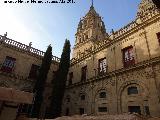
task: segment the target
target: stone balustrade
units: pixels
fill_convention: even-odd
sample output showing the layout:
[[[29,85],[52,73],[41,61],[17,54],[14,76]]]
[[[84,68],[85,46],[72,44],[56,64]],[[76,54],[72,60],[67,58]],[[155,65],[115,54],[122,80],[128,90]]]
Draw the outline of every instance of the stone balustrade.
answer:
[[[116,38],[124,34],[137,26],[136,22],[134,21],[133,21],[126,26],[122,28],[114,33],[114,37]]]
[[[30,46],[23,44],[14,40],[8,38],[4,36],[0,35],[0,43],[2,43],[8,45],[12,47],[14,47],[20,50],[26,51],[39,56],[44,56],[45,52],[39,50]],[[56,57],[57,56],[52,56],[52,60],[58,62],[60,62],[60,58]]]

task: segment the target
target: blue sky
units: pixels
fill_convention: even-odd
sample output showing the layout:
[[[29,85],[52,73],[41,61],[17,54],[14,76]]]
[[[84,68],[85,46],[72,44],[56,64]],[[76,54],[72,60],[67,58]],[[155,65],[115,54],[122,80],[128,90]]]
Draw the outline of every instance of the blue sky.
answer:
[[[48,45],[51,44],[53,48],[53,55],[60,57],[64,42],[66,38],[70,40],[72,48],[75,40],[75,35],[77,28],[79,20],[87,13],[89,9],[91,4],[91,0],[75,0],[74,4],[36,4],[6,4],[1,0],[0,3],[0,34],[2,35],[6,32],[8,32],[8,37],[17,41],[27,44],[32,41],[32,46],[38,49],[45,51]],[[138,4],[140,3],[140,0],[94,0],[94,6],[96,10],[103,18],[104,24],[105,22],[107,32],[110,33],[111,29],[117,30],[126,25],[135,19],[138,8]]]

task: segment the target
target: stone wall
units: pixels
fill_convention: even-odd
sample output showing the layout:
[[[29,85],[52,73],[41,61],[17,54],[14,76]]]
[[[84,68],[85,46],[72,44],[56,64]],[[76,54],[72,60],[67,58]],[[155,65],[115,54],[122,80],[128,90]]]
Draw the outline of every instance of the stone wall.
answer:
[[[159,11],[154,7],[153,3],[148,3],[149,1],[142,1],[141,6],[149,4],[149,8],[141,7],[145,9],[143,12],[140,8],[138,15],[144,12],[143,16],[139,16],[132,22],[118,31],[113,31],[111,35],[107,38],[98,42],[90,44],[91,48],[89,52],[84,52],[80,57],[76,57],[71,60],[70,72],[74,72],[73,73],[72,85],[68,85],[65,95],[63,105],[63,115],[67,114],[72,115],[76,114],[80,114],[80,109],[83,108],[83,112],[90,115],[91,114],[99,115],[100,114],[113,114],[128,113],[129,106],[136,106],[140,107],[141,114],[145,115],[147,114],[146,107],[149,107],[149,111],[151,116],[160,116],[160,77],[160,44],[157,38],[157,33],[160,32],[160,15]],[[133,54],[135,62],[131,67],[125,67],[123,61],[123,54],[122,50],[130,46],[134,47],[133,48]],[[106,58],[107,68],[107,73],[100,76],[98,72],[99,63],[97,62],[102,58]],[[87,77],[86,81],[81,81],[82,70],[80,69],[85,66],[87,66]],[[127,94],[129,87],[136,87],[139,94],[131,95]],[[106,92],[107,94],[106,98],[99,98],[99,92]],[[99,112],[97,107],[106,107],[108,112]],[[89,41],[86,44],[78,47],[79,50],[84,49],[85,45],[89,46]],[[81,95],[85,95],[85,100],[81,100]],[[73,52],[77,53],[76,48]]]

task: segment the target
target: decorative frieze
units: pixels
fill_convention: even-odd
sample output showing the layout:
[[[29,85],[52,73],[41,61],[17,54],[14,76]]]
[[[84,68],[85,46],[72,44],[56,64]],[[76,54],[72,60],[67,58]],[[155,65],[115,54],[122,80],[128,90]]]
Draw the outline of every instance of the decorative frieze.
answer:
[[[152,67],[149,67],[145,68],[145,74],[147,79],[154,78],[155,76],[155,74]]]

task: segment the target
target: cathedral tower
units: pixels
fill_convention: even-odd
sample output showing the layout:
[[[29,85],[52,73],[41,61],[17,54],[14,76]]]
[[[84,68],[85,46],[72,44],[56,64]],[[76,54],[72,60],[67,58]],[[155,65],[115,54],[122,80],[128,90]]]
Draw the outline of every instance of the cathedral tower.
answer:
[[[108,35],[106,32],[105,26],[103,20],[102,22],[102,17],[96,12],[94,7],[93,4],[92,4],[88,13],[81,19],[80,20],[78,25],[77,32],[75,35],[76,38],[75,43],[73,50],[73,54],[72,57],[74,58],[78,58],[80,54],[84,53],[84,52],[92,46],[100,41],[105,39]]]

